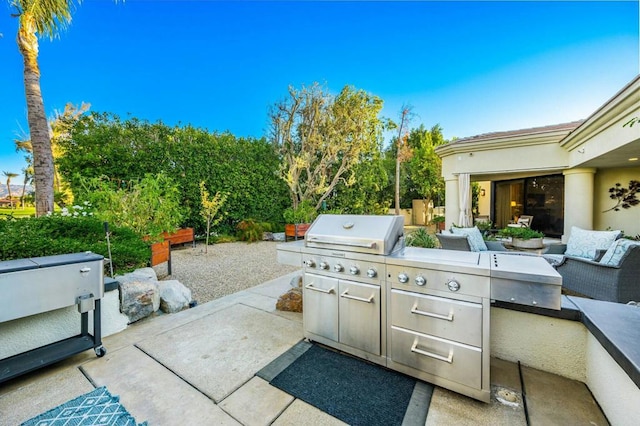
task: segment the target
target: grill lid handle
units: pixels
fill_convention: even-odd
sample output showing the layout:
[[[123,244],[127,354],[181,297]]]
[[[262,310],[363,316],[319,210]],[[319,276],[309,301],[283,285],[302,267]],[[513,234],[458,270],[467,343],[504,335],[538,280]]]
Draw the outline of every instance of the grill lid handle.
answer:
[[[356,242],[342,241],[322,239],[317,237],[311,237],[306,240],[312,242],[324,244],[338,245],[358,247],[367,248],[372,249],[376,247],[376,241],[360,243],[362,242]]]

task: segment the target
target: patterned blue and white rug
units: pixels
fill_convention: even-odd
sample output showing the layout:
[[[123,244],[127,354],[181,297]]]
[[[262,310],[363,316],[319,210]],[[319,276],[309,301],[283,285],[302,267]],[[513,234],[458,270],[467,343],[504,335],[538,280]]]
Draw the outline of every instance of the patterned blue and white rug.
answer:
[[[146,426],[146,422],[138,425],[135,420],[120,403],[118,396],[112,396],[105,387],[100,387],[86,394],[80,396],[33,418],[21,424],[24,426],[60,426],[75,425],[126,426]]]

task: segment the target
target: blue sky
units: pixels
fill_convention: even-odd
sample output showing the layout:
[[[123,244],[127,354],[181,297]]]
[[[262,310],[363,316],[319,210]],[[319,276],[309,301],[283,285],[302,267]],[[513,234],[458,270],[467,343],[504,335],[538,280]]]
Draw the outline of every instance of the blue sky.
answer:
[[[288,86],[324,82],[335,93],[348,84],[381,97],[385,102],[383,116],[396,119],[403,103],[414,106],[414,126],[440,124],[447,138],[560,123],[586,118],[640,72],[638,1],[606,2],[527,2],[476,2],[290,1],[181,1],[129,0],[117,3],[110,0],[86,0],[76,9],[71,26],[54,41],[40,40],[41,85],[48,117],[68,103],[89,102],[93,110],[172,124],[187,123],[214,131],[229,131],[238,136],[262,137],[268,127],[267,108],[285,97]],[[15,153],[13,139],[28,131],[22,74],[22,61],[15,42],[17,24],[6,1],[0,0],[0,131],[0,170],[18,173],[25,165],[21,154]]]

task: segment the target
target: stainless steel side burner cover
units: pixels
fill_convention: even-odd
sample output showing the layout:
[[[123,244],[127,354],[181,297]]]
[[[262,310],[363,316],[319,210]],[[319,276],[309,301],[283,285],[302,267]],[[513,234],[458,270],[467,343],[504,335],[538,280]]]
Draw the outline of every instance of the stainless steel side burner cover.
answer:
[[[391,253],[398,243],[403,244],[403,230],[404,220],[402,216],[346,215],[323,214],[318,216],[306,233],[305,240],[305,247],[311,247],[383,255],[387,255]]]

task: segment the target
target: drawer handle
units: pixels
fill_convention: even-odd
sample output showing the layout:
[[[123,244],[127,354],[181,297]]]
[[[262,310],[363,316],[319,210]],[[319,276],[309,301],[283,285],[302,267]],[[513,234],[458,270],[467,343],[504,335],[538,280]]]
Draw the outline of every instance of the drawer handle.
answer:
[[[437,354],[422,350],[417,348],[418,342],[417,338],[413,344],[411,348],[411,352],[412,352],[429,357],[442,361],[446,362],[451,364],[453,360],[453,351],[454,350],[450,349],[448,357],[445,357]]]
[[[331,294],[335,292],[335,287],[331,287],[331,288],[327,290],[319,288],[314,287],[312,283],[307,285],[306,284],[305,288],[318,292],[327,294]]]
[[[454,317],[453,311],[448,314],[450,315],[445,315],[439,314],[423,311],[417,309],[417,302],[413,307],[410,312],[413,314],[415,314],[430,317],[438,319],[441,319],[449,321],[453,321]]]
[[[341,294],[341,297],[354,300],[363,302],[368,303],[372,303],[374,298],[375,294],[372,294],[369,298],[365,298],[354,296],[348,294],[348,289]]]

